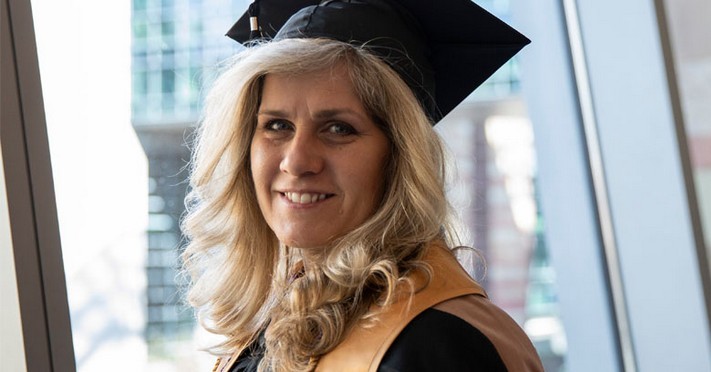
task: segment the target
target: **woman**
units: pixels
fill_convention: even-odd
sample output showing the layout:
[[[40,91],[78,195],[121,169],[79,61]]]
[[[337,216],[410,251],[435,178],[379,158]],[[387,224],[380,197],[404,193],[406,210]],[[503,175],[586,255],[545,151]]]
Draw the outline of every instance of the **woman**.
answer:
[[[444,159],[442,144],[430,125],[444,105],[427,88],[432,86],[424,68],[411,49],[393,52],[392,36],[385,39],[388,46],[349,42],[325,33],[332,26],[316,27],[319,15],[332,22],[336,12],[352,20],[364,8],[369,21],[382,14],[389,27],[408,10],[393,2],[373,1],[329,2],[300,11],[285,24],[272,42],[259,43],[237,55],[231,67],[217,80],[209,95],[194,154],[189,209],[183,228],[190,240],[183,257],[193,281],[189,296],[207,330],[225,336],[225,342],[211,350],[222,357],[214,369],[224,371],[426,371],[449,370],[517,371],[542,370],[532,345],[514,322],[487,300],[483,291],[459,266],[448,248],[455,246],[444,189]],[[398,33],[398,43],[408,38]]]

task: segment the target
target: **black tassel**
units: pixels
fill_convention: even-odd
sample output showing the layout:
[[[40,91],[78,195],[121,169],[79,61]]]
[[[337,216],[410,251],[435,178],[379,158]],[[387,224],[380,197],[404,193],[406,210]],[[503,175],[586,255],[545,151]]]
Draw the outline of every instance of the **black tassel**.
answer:
[[[259,24],[259,17],[260,9],[259,4],[260,0],[253,0],[248,9],[248,13],[250,18],[250,40],[253,40],[262,38],[261,28]]]

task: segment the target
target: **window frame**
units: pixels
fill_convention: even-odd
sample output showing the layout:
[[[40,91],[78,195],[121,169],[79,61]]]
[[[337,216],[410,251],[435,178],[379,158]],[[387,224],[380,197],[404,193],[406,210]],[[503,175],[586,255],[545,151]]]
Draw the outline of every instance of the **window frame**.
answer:
[[[558,277],[561,311],[569,343],[566,367],[573,371],[622,370],[682,370],[711,371],[709,325],[708,268],[703,259],[696,208],[687,157],[679,127],[683,127],[673,73],[662,0],[649,1],[633,0],[623,3],[607,0],[595,1],[558,0],[530,3],[515,1],[523,31],[535,41],[522,54],[524,92],[527,96],[536,139],[543,214],[547,223],[546,236]],[[614,349],[597,350],[603,345],[614,345]]]
[[[21,322],[24,342],[25,365],[28,371],[76,371],[65,280],[59,233],[43,103],[30,0],[3,0],[1,7],[2,17],[0,24],[2,28],[2,119],[0,128],[9,217]]]

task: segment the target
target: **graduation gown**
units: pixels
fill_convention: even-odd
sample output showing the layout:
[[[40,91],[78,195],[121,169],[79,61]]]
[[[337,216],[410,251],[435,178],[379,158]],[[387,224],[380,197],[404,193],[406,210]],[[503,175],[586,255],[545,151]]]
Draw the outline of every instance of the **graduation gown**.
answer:
[[[489,301],[483,290],[462,268],[448,249],[434,244],[426,252],[424,259],[432,268],[432,275],[427,286],[412,296],[405,295],[380,314],[377,322],[369,326],[356,325],[334,349],[320,358],[315,372],[390,372],[401,371],[414,372],[437,371],[492,371],[542,372],[543,368],[535,349],[521,328],[504,312]],[[238,356],[218,360],[214,371],[254,372],[261,356],[261,350],[253,348]],[[428,283],[424,275],[416,274],[411,277],[415,285]]]

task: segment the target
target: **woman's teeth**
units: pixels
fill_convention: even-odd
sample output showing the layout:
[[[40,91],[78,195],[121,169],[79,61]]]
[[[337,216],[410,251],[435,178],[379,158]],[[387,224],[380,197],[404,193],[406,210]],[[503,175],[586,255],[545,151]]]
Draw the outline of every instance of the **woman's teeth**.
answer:
[[[307,193],[287,192],[286,191],[285,195],[288,200],[294,203],[305,204],[314,203],[321,200],[323,200],[328,196],[325,194]]]

